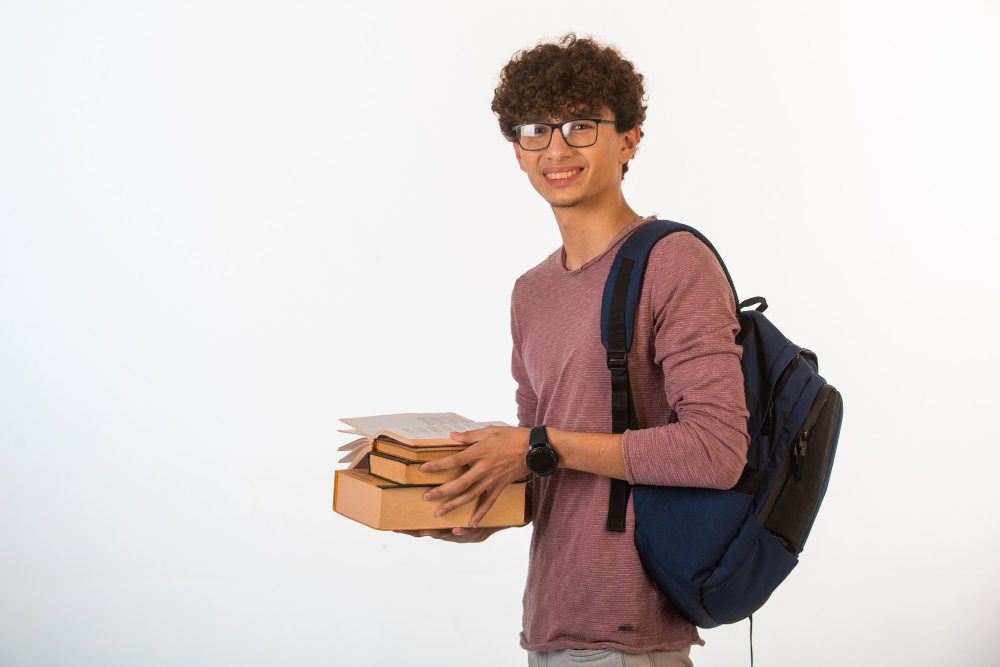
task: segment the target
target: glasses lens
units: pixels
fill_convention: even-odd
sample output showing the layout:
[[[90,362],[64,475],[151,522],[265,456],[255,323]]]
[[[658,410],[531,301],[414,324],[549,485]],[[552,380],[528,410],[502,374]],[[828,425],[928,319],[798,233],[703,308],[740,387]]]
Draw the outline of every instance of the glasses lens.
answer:
[[[515,127],[519,144],[524,150],[540,150],[548,146],[550,139],[551,128],[545,125],[537,124],[526,124]]]
[[[575,147],[587,147],[596,143],[598,130],[598,122],[591,120],[579,119],[563,123],[560,128],[567,145]],[[551,138],[552,129],[548,124],[522,124],[515,127],[519,145],[526,150],[542,150],[549,146]]]
[[[563,124],[561,129],[566,141],[570,146],[577,147],[584,147],[596,144],[598,123],[591,120],[574,120]]]

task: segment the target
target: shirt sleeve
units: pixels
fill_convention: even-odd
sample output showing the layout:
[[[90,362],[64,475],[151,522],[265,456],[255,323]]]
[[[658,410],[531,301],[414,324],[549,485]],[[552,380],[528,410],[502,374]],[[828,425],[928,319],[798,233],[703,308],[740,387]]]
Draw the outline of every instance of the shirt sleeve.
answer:
[[[647,266],[643,295],[650,309],[654,340],[655,362],[662,367],[667,401],[677,417],[675,422],[656,427],[625,431],[622,444],[628,481],[635,484],[721,488],[732,488],[743,471],[749,439],[746,427],[747,416],[740,360],[742,349],[734,340],[739,328],[733,295],[726,276],[711,250],[692,235],[679,232],[671,235],[653,247]]]
[[[517,384],[516,395],[518,425],[522,427],[530,427],[535,426],[538,401],[530,382],[522,356],[521,333],[518,326],[514,304],[515,299],[512,295],[511,314],[511,331],[513,346],[511,360],[511,369],[512,375]],[[515,284],[515,292],[518,286]]]
[[[517,384],[515,398],[517,405],[518,427],[531,427],[535,425],[537,410],[537,399],[528,377],[522,355],[521,337],[516,318],[514,304],[514,298],[512,294],[511,313],[511,331],[513,345],[511,367],[513,376]],[[526,487],[526,516],[533,522],[534,497],[533,478],[529,477]]]

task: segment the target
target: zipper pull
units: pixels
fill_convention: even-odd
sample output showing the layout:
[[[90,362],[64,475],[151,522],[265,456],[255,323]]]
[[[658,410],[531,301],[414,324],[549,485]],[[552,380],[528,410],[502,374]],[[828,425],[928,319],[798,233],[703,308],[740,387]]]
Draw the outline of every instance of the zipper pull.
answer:
[[[794,474],[796,481],[801,481],[804,470],[805,462],[805,458],[808,442],[809,432],[807,428],[800,435],[793,446],[792,454],[794,459],[793,464]]]

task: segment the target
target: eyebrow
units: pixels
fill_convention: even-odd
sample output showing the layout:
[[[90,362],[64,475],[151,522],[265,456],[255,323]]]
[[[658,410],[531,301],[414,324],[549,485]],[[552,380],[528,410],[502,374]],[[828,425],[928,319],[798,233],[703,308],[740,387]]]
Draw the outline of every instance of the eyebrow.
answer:
[[[574,120],[586,118],[593,119],[600,118],[601,114],[597,109],[587,107],[577,110],[577,112],[558,121],[550,120],[551,116],[530,116],[517,124],[543,123],[548,122],[568,122]]]

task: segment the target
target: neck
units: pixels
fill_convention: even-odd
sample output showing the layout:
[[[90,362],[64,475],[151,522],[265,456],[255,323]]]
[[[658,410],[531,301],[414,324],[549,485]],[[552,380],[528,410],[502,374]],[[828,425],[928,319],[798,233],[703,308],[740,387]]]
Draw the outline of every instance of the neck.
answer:
[[[605,201],[587,201],[571,207],[553,207],[565,251],[565,265],[568,270],[575,270],[604,252],[608,245],[623,228],[636,218],[637,213],[627,204],[619,188],[617,196]]]

